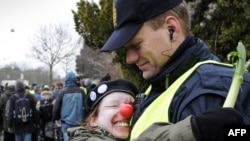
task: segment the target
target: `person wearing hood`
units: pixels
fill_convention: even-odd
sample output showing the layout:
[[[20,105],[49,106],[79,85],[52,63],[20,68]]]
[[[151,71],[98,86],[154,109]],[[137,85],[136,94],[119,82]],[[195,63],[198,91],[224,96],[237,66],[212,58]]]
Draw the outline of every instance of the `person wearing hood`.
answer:
[[[85,118],[85,113],[84,104],[85,96],[84,92],[79,86],[77,82],[78,81],[77,76],[74,72],[68,72],[65,77],[65,83],[64,87],[60,90],[55,102],[55,104],[53,108],[53,120],[61,120],[62,124],[61,129],[63,136],[64,141],[68,141],[69,139],[68,135],[67,134],[67,129],[71,127],[74,127],[79,126],[80,122],[81,124]]]

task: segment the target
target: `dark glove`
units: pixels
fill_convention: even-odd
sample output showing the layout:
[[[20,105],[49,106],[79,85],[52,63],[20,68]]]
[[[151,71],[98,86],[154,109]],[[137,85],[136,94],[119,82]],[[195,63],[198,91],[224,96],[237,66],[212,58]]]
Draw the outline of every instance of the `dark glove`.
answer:
[[[224,139],[224,126],[227,125],[242,125],[243,123],[243,119],[240,113],[236,110],[232,108],[218,108],[216,109],[207,111],[200,115],[194,116],[191,120],[191,122],[192,130],[197,141],[223,141]]]

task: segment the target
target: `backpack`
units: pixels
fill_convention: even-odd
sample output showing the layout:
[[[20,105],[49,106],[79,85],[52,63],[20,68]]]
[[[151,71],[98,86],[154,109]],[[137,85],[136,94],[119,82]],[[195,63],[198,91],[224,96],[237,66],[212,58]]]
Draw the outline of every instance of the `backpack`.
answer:
[[[28,94],[25,93],[21,98],[16,92],[14,95],[14,96],[18,98],[16,99],[13,113],[14,118],[15,122],[20,123],[26,123],[31,121],[32,119],[32,109],[30,105],[30,101],[28,97],[27,99]]]
[[[46,100],[41,100],[40,103],[41,101],[40,105],[40,109],[39,107],[40,113],[40,118],[45,121],[49,121],[52,120],[53,106],[52,100],[50,100],[46,102],[44,101]]]

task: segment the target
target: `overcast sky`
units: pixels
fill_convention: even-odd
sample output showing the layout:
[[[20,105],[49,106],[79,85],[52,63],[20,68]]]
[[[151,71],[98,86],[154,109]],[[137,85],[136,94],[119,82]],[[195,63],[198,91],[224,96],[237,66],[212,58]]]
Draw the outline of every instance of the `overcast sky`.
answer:
[[[0,67],[4,66],[3,65],[11,62],[22,63],[25,61],[31,65],[37,66],[39,63],[36,61],[26,57],[26,52],[30,49],[31,43],[30,45],[30,40],[32,40],[32,36],[36,33],[41,25],[55,24],[60,23],[67,24],[72,32],[77,35],[77,34],[74,30],[74,25],[73,16],[70,9],[76,10],[76,4],[80,0],[0,0]],[[14,32],[11,32],[11,29],[14,29]]]

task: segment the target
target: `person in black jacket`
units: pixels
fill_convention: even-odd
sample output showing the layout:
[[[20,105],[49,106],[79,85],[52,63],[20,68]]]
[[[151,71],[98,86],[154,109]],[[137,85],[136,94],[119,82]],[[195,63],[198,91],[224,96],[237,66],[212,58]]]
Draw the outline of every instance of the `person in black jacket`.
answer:
[[[10,100],[8,120],[8,130],[9,132],[13,132],[15,135],[15,141],[23,141],[23,140],[27,141],[31,141],[32,139],[32,133],[36,131],[36,127],[38,122],[38,119],[35,107],[35,101],[33,96],[25,92],[25,87],[24,83],[20,80],[17,80],[15,86],[15,94],[11,95]],[[24,111],[19,111],[18,107],[21,107],[19,106],[15,106],[17,105],[17,101],[21,99],[19,98],[24,98],[28,101],[29,105],[27,109]],[[24,114],[22,116],[18,115],[20,114]]]

